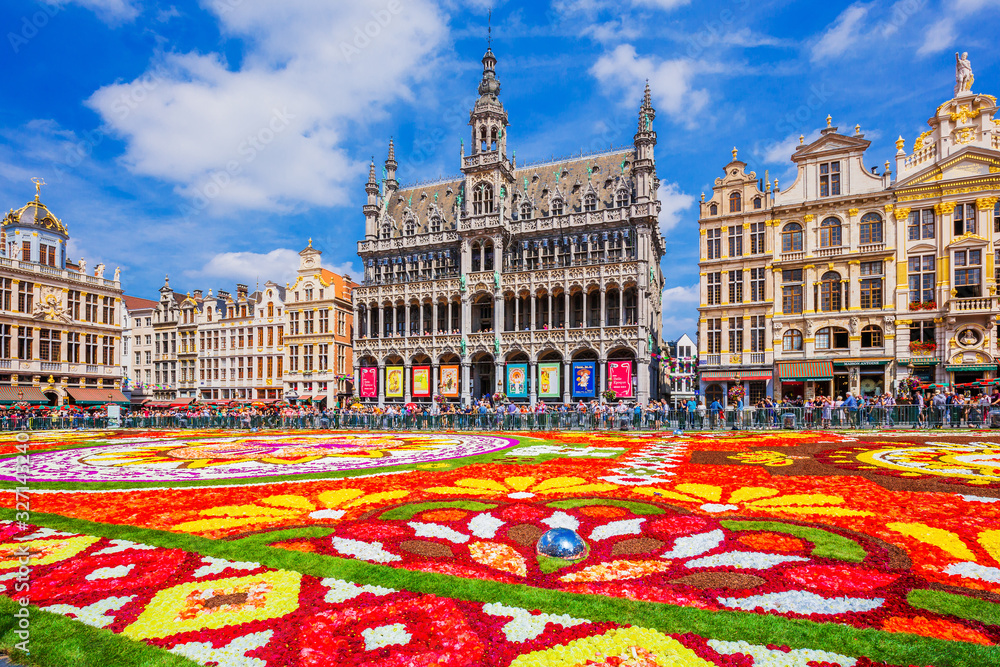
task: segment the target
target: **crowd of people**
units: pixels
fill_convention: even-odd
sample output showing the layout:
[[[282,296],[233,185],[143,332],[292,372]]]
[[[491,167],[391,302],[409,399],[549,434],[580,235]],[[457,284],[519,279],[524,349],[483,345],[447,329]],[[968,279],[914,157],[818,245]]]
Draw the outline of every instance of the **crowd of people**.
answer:
[[[0,430],[109,427],[254,428],[443,429],[520,430],[572,429],[589,430],[618,429],[673,430],[807,428],[930,428],[989,427],[1000,428],[1000,387],[989,394],[958,393],[941,389],[898,396],[883,394],[876,396],[817,396],[813,399],[791,396],[779,400],[766,396],[752,403],[737,395],[724,403],[720,400],[692,399],[673,407],[666,400],[609,402],[597,399],[565,403],[538,401],[534,406],[487,395],[465,406],[452,402],[365,404],[357,402],[331,407],[282,403],[218,404],[197,404],[169,407],[134,406],[110,417],[106,407],[56,407],[20,405],[0,410]]]

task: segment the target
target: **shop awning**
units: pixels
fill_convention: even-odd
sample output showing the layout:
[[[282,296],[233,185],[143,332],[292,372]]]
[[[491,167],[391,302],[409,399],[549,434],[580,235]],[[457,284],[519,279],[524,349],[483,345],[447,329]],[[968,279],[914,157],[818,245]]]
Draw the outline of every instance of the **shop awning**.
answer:
[[[917,358],[912,358],[908,359],[904,358],[898,360],[898,364],[904,366],[910,365],[913,366],[932,366],[940,363],[939,359],[932,357],[919,357]]]
[[[12,404],[22,402],[33,404],[47,404],[49,400],[38,388],[29,385],[27,386],[0,386],[0,404]]]
[[[860,359],[846,359],[836,360],[832,362],[834,366],[842,367],[843,366],[883,366],[892,361],[892,358],[864,358]]]
[[[778,378],[783,381],[828,380],[833,380],[833,366],[831,361],[797,361],[793,362],[778,362]]]
[[[701,374],[701,380],[709,382],[733,382],[737,381],[735,372],[728,371],[726,372],[706,372]]]
[[[769,370],[759,370],[755,371],[742,371],[737,373],[738,380],[770,380],[773,376],[773,372]]]
[[[168,407],[186,407],[196,401],[192,396],[191,398],[179,398],[168,402]]]
[[[172,406],[171,402],[167,401],[151,401],[144,403],[142,407],[149,408],[167,408]]]
[[[130,402],[121,391],[113,388],[76,388],[68,387],[66,390],[76,405],[102,405],[110,403],[123,404],[129,404]]]
[[[949,365],[944,368],[950,372],[972,372],[993,371],[997,370],[997,364],[981,364],[977,365]]]
[[[311,402],[313,396],[309,395],[302,395],[304,396],[300,396],[297,400],[301,402]]]

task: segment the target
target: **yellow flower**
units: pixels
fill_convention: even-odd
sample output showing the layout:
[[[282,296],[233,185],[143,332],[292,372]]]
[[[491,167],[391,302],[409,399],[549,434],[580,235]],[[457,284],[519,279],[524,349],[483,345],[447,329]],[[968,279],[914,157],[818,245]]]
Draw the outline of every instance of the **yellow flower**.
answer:
[[[498,480],[479,478],[464,478],[457,481],[456,486],[427,488],[428,492],[439,494],[454,495],[458,494],[494,496],[505,494],[508,498],[517,499],[531,498],[538,494],[547,495],[573,493],[598,493],[617,489],[618,485],[607,483],[588,483],[585,479],[578,477],[557,477],[544,480],[536,483],[536,478],[531,476],[506,477],[501,484]]]
[[[701,510],[711,513],[721,513],[739,511],[757,511],[799,514],[814,514],[830,516],[873,516],[872,512],[837,507],[845,502],[841,496],[822,494],[793,494],[781,495],[778,490],[766,487],[743,487],[734,491],[723,501],[723,488],[715,485],[689,483],[676,485],[673,490],[657,488],[635,488],[632,492],[667,500],[695,503],[699,503]]]
[[[257,504],[219,506],[203,510],[198,513],[209,518],[186,522],[173,526],[177,531],[199,532],[253,525],[282,524],[295,520],[312,519],[339,519],[345,515],[347,509],[398,499],[410,494],[408,490],[399,490],[368,494],[358,488],[321,492],[317,497],[319,506],[303,496],[291,495],[277,495],[264,498]]]

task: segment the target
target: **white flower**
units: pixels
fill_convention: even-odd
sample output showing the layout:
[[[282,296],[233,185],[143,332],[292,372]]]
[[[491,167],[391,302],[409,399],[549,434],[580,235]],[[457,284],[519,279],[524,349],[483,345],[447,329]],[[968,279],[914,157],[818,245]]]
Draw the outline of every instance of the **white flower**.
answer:
[[[962,499],[968,502],[991,503],[995,503],[1000,502],[1000,498],[995,498],[970,495],[959,494]]]
[[[645,517],[626,520],[616,521],[596,527],[590,535],[591,539],[600,540],[610,537],[631,534],[641,534],[641,524],[645,521]]]
[[[169,651],[187,657],[202,664],[213,663],[221,667],[266,667],[266,662],[258,658],[247,657],[246,653],[265,646],[270,640],[274,631],[268,630],[239,637],[227,645],[217,649],[207,642],[191,642],[174,646]]]
[[[405,629],[405,625],[401,623],[400,623],[365,629],[361,633],[365,641],[365,648],[369,651],[395,644],[403,645],[408,644],[412,637]]]
[[[709,532],[677,538],[671,551],[662,554],[661,558],[687,558],[703,554],[721,545],[725,538],[723,531],[718,529]]]
[[[475,515],[468,523],[471,534],[482,539],[491,539],[495,537],[496,533],[500,526],[504,525],[504,521],[493,516],[488,513],[483,513]]]
[[[851,657],[829,652],[810,649],[793,649],[787,652],[779,650],[772,650],[760,645],[753,645],[743,641],[734,642],[711,639],[707,644],[714,650],[725,655],[732,655],[737,653],[752,656],[754,667],[807,667],[811,663],[832,664],[841,667],[854,667],[856,659]]]
[[[194,571],[193,577],[198,578],[220,573],[228,569],[247,570],[252,570],[261,567],[260,563],[231,561],[210,557],[204,557],[202,562],[206,564]]]
[[[514,642],[522,642],[534,639],[542,633],[548,623],[569,627],[588,622],[588,621],[571,617],[567,615],[539,614],[535,615],[525,609],[507,606],[500,603],[490,603],[483,606],[483,611],[489,615],[511,617],[512,621],[503,626],[503,631],[508,640]]]
[[[51,537],[73,537],[78,535],[75,533],[65,532],[47,528],[39,528],[37,531],[26,536],[22,536],[13,538],[18,541],[25,541],[41,539]]]
[[[339,519],[344,516],[346,510],[337,510],[325,509],[323,510],[318,510],[311,512],[308,516],[314,519]]]
[[[354,598],[364,593],[370,593],[377,596],[386,595],[397,591],[394,589],[373,585],[360,585],[334,578],[324,578],[320,582],[330,589],[323,600],[328,603],[341,603]]]
[[[469,537],[449,527],[439,524],[412,521],[407,524],[413,528],[417,537],[431,537],[444,539],[460,545],[468,541]]]
[[[852,598],[848,597],[826,598],[813,593],[802,591],[785,591],[740,598],[716,598],[725,606],[751,611],[759,607],[767,611],[775,611],[783,613],[834,615],[849,612],[867,612],[884,604],[884,598]]]
[[[551,528],[564,528],[575,531],[579,526],[579,521],[574,517],[564,512],[555,512],[553,515],[541,521],[543,523],[547,525]]]
[[[385,550],[381,542],[374,542],[370,543],[356,540],[338,537],[332,537],[332,546],[340,553],[346,555],[353,556],[362,560],[383,563],[403,560],[400,556],[391,553]]]
[[[115,619],[113,615],[108,615],[108,612],[119,610],[136,596],[125,596],[123,597],[110,597],[82,607],[77,607],[65,604],[50,605],[42,610],[73,617],[81,622],[94,627],[103,628],[113,623]]]
[[[949,565],[944,569],[944,573],[974,579],[995,583],[1000,583],[1000,569],[992,567],[985,566],[970,562],[963,562],[959,563],[953,563]]]
[[[114,567],[98,568],[86,576],[86,580],[112,579],[122,578],[128,574],[135,566],[134,562],[133,564],[123,565]]]
[[[701,510],[711,513],[721,513],[729,511],[734,511],[739,509],[737,505],[727,504],[707,503],[700,506]]]
[[[95,552],[91,555],[109,555],[122,552],[128,550],[153,550],[158,547],[136,543],[127,540],[115,539],[111,541],[111,545],[101,550]]]
[[[809,559],[798,556],[783,555],[752,552],[728,552],[704,557],[696,560],[688,561],[685,567],[692,568],[730,567],[742,569],[767,569],[784,562],[801,561],[808,561]]]

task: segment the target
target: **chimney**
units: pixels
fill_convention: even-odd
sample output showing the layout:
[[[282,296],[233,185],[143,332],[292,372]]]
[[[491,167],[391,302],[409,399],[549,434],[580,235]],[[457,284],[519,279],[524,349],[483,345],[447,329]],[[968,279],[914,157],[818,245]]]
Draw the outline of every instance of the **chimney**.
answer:
[[[193,296],[196,301],[201,301],[203,298],[203,291],[199,289],[195,289],[197,290],[193,290]]]

